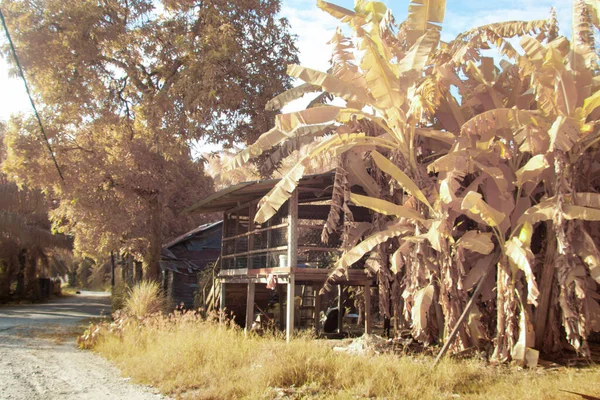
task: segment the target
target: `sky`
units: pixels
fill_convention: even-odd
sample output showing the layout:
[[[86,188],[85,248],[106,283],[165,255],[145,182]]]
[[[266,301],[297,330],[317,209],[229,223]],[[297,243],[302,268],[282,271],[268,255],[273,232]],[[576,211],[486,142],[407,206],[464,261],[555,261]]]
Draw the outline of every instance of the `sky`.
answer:
[[[447,0],[445,18],[442,31],[442,40],[450,41],[459,33],[475,27],[495,22],[518,20],[547,19],[551,6],[556,8],[561,34],[570,37],[571,8],[572,0]],[[330,49],[326,42],[333,36],[335,29],[339,25],[337,20],[316,7],[316,0],[282,0],[281,16],[287,18],[290,23],[292,32],[297,35],[297,46],[300,52],[300,65],[324,71],[328,68]],[[20,79],[9,78],[6,60],[0,58],[0,120],[6,120],[13,112],[31,112],[31,106],[26,96],[23,84]],[[407,17],[409,0],[383,1],[392,11],[398,23]],[[353,8],[354,0],[330,0],[335,4],[348,8]],[[0,40],[6,40],[2,31]]]

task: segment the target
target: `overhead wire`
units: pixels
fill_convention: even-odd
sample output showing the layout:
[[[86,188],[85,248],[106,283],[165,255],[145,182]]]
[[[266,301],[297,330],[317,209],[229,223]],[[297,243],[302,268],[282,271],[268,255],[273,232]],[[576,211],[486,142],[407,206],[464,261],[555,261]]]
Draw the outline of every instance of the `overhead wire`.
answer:
[[[62,181],[65,181],[64,177],[57,162],[55,155],[45,131],[44,127],[33,99],[31,95],[23,69],[18,58],[14,44],[11,37],[3,14],[0,9],[0,19],[2,23],[6,36],[8,40],[12,55],[16,64],[25,86],[26,91],[38,123],[45,143],[59,175]]]

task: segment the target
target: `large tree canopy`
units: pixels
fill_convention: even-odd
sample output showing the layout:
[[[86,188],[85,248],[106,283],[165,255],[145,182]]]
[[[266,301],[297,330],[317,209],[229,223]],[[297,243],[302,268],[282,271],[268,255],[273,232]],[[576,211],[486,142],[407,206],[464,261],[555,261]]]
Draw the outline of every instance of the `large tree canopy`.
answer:
[[[297,60],[295,48],[285,20],[278,20],[279,0],[142,1],[5,0],[2,7],[20,58],[39,108],[65,181],[61,181],[39,140],[36,124],[21,117],[10,122],[6,140],[9,149],[3,170],[15,181],[53,192],[60,204],[53,212],[55,227],[76,235],[75,248],[88,254],[115,249],[126,250],[144,257],[152,278],[157,276],[160,245],[164,237],[178,233],[197,221],[176,217],[181,209],[213,187],[204,174],[202,164],[191,160],[190,141],[201,139],[227,146],[235,142],[252,140],[267,128],[273,115],[262,111],[268,99],[291,86],[291,78],[286,78],[286,65]]]

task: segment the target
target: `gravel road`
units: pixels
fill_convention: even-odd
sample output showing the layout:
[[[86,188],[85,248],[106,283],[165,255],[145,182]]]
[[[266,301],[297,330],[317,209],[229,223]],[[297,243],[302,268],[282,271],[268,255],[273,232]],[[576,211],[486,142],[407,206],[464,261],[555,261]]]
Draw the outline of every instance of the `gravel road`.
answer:
[[[86,319],[108,314],[110,310],[110,299],[108,293],[83,291],[81,295],[54,300],[47,303],[0,308],[0,399],[28,400],[35,399],[124,399],[131,400],[162,399],[162,396],[150,388],[129,383],[127,378],[120,377],[119,371],[106,360],[90,352],[77,349],[75,345],[75,334]]]

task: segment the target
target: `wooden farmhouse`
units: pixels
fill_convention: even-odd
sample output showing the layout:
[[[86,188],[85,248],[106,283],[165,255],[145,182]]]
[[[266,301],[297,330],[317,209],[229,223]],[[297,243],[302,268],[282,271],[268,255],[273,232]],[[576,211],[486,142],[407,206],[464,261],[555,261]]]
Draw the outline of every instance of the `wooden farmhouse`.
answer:
[[[281,329],[285,329],[288,341],[296,327],[312,328],[319,332],[323,296],[318,294],[330,275],[335,261],[340,256],[340,231],[330,235],[327,243],[321,242],[321,232],[330,210],[334,176],[333,172],[303,177],[289,200],[266,223],[258,224],[253,221],[259,201],[277,184],[278,179],[241,183],[222,190],[208,197],[187,210],[198,213],[223,212],[221,268],[218,278],[220,285],[220,309],[233,313],[239,323],[249,329],[257,318],[264,318],[271,322],[275,320]],[[374,280],[367,276],[362,266],[355,265],[346,276],[332,283],[338,286],[338,309],[344,310],[342,286],[358,286],[369,289]],[[364,290],[364,328],[367,333],[371,331],[370,304],[370,289]],[[351,207],[355,222],[370,221],[368,209]],[[343,311],[337,315],[337,330],[341,332],[343,321]]]
[[[194,308],[195,294],[202,290],[198,283],[198,274],[211,264],[217,261],[221,253],[222,221],[202,225],[176,238],[162,247],[160,264],[163,274],[163,288],[174,305],[183,305],[186,309]]]

